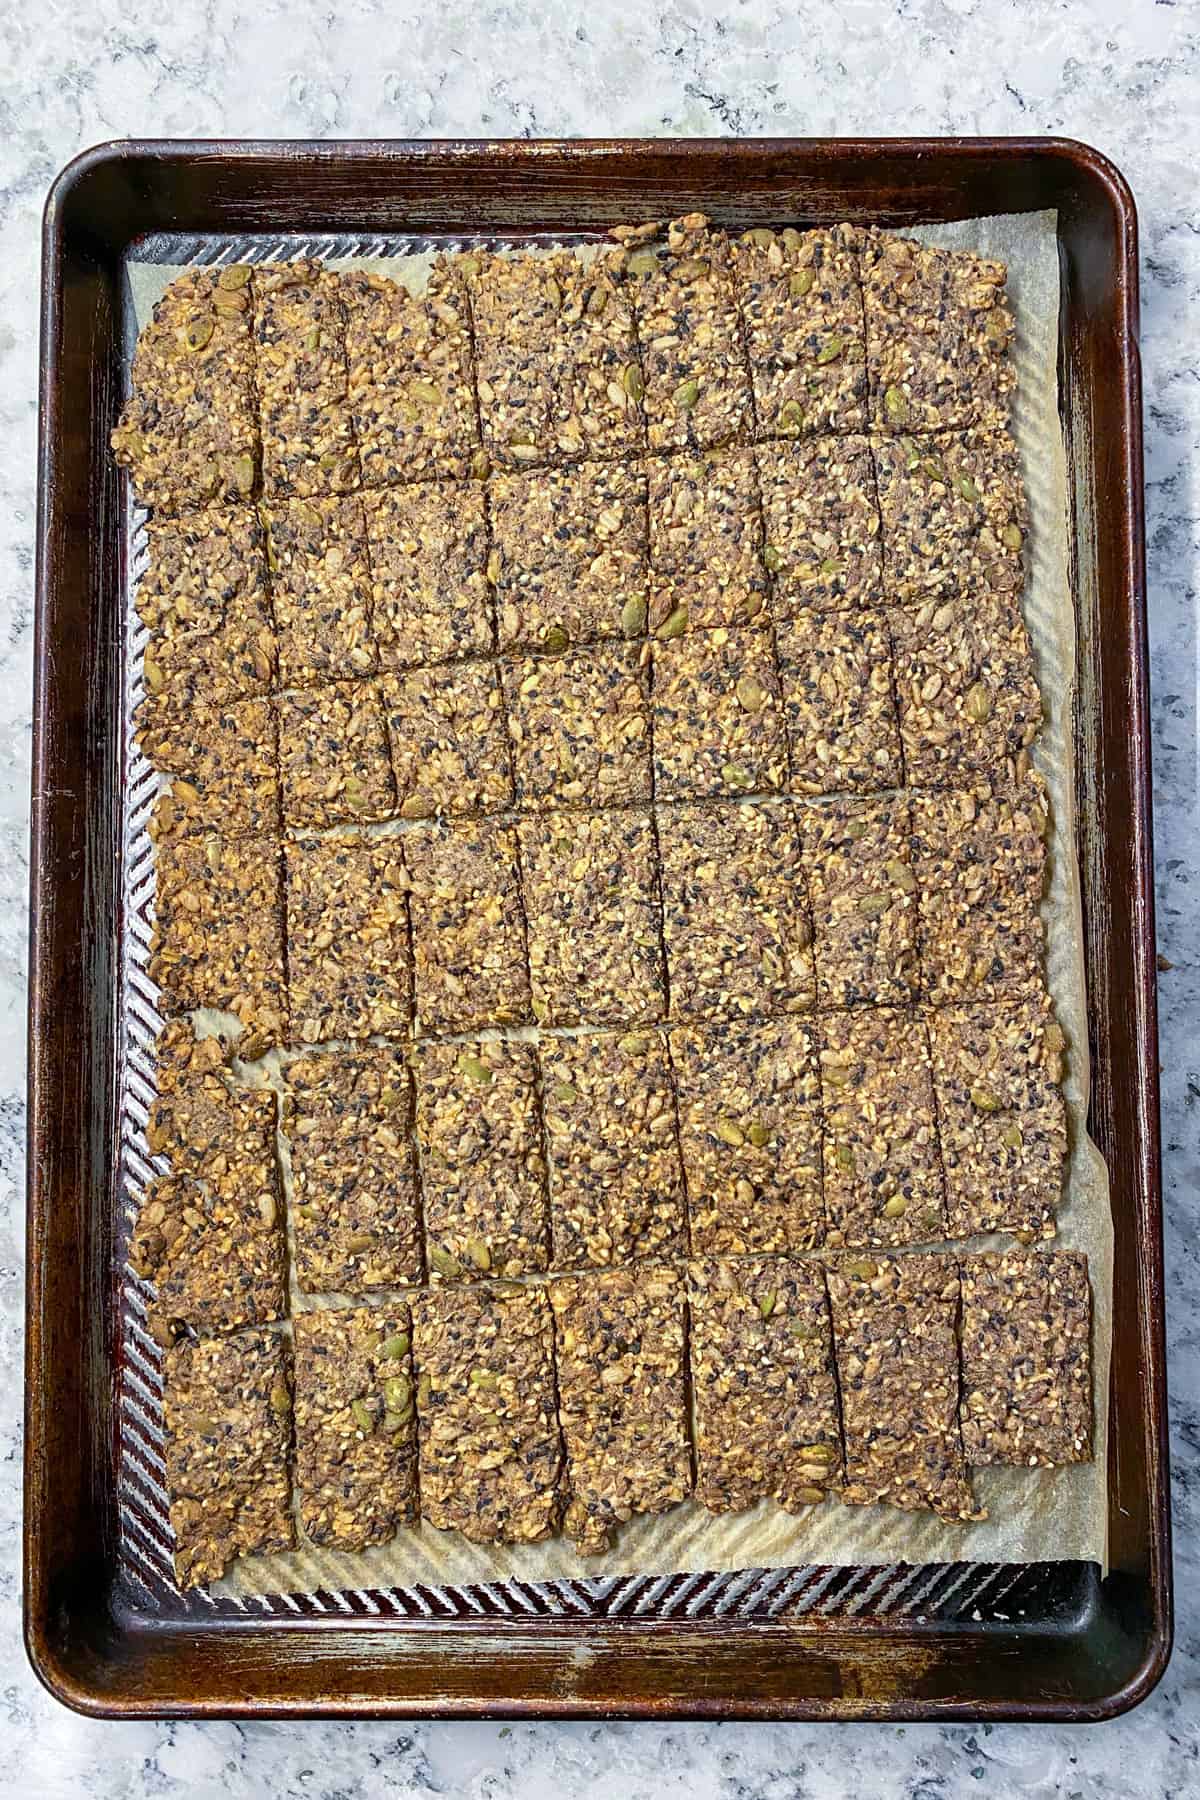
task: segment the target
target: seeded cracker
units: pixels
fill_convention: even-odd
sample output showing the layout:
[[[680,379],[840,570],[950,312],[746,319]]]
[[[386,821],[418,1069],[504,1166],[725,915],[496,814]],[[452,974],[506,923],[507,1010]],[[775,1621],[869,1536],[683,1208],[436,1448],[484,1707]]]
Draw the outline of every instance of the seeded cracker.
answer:
[[[823,616],[816,614],[777,626],[776,641],[793,793],[822,794],[845,791],[873,792],[902,785],[901,753],[889,636],[882,616],[864,613]]]
[[[746,335],[759,429],[766,436],[862,431],[866,424],[866,372],[863,303],[858,264],[862,233],[850,224],[839,224],[830,229],[804,231],[754,228],[732,243],[732,259]]]
[[[408,1308],[390,1301],[386,1307],[308,1311],[294,1319],[296,1468],[301,1523],[306,1537],[319,1546],[354,1551],[390,1540],[400,1527],[417,1524],[416,1438]]]
[[[650,577],[649,627],[654,634],[681,626],[696,630],[754,622],[762,613],[766,600],[767,582],[757,476],[753,449],[728,448],[697,455],[658,456],[647,459]],[[642,628],[646,616],[630,611],[629,636]]]
[[[644,811],[589,815],[563,814],[519,823],[519,834],[534,1016],[540,1023],[556,1025],[654,1022],[665,1010],[656,855],[652,822]]]
[[[416,1126],[420,1153],[427,1256],[431,1279],[478,1280],[484,1274],[512,1277],[546,1269],[549,1261],[545,1169],[538,1110],[536,1053],[528,1043],[417,1044],[412,1051],[417,1093]]]
[[[141,331],[133,358],[130,395],[111,440],[116,462],[129,470],[137,500],[165,515],[214,502],[226,504],[247,499],[257,486],[260,453],[247,283],[250,270],[241,265],[217,271],[191,270],[172,282],[155,307],[152,321]]]
[[[340,1038],[362,1039],[374,1034],[401,1036],[409,1030],[411,978],[405,898],[409,883],[398,839],[337,836],[293,840],[286,843],[289,974],[295,1036],[305,1044]]]
[[[287,1004],[284,988],[281,873],[278,841],[266,839],[226,841],[213,834],[159,844],[156,856],[155,926],[151,944],[150,977],[161,990],[161,1009],[169,1015],[208,1006],[236,1014],[244,1029],[238,1052],[249,1059],[287,1038]]]
[[[521,1022],[530,1016],[530,995],[523,918],[517,872],[516,843],[513,831],[489,820],[414,831],[405,836],[406,854],[412,881],[411,909],[418,1023],[423,1032],[461,1031],[480,1026]]]
[[[753,429],[753,411],[727,239],[709,228],[703,214],[690,214],[668,225],[665,242],[641,244],[627,253],[625,278],[633,304],[641,358],[648,443],[650,450],[704,448],[748,439]]]
[[[822,1268],[781,1258],[752,1258],[734,1261],[707,1259],[689,1264],[690,1360],[697,1461],[696,1498],[713,1513],[741,1512],[761,1499],[771,1499],[791,1513],[819,1503],[840,1484],[842,1453],[828,1304]]]
[[[889,614],[904,759],[910,785],[953,786],[976,772],[1004,772],[1037,737],[1042,721],[1041,699],[1033,667],[1029,636],[1018,606],[1010,596],[996,595],[926,604],[916,611],[895,609]]]
[[[339,276],[312,259],[255,266],[252,281],[257,384],[262,422],[263,491],[270,499],[346,494],[360,486],[360,467],[354,439],[346,356],[346,317]]]
[[[143,659],[143,678],[148,696],[175,710],[185,711],[197,703],[220,705],[240,697],[265,693],[274,683],[276,670],[274,625],[267,587],[266,535],[256,512],[241,507],[193,512],[175,521],[153,519],[147,524],[148,567],[135,592],[137,613],[150,635]]]
[[[913,857],[920,899],[922,985],[925,997],[932,1002],[997,999],[1041,990],[1046,931],[1039,910],[1045,875],[1046,790],[1039,776],[1032,769],[1018,786],[991,786],[985,781],[950,792],[912,795]]]
[[[588,456],[612,457],[637,453],[643,446],[642,381],[627,291],[616,278],[620,252],[604,252],[585,263],[573,252],[563,251],[547,256],[474,253],[466,259],[475,327],[480,411],[485,444],[498,467],[556,463]]]
[[[1064,1038],[1047,998],[1019,1002],[938,1008],[928,1013],[951,1237],[960,1238],[984,1231],[1009,1230],[1029,1240],[1054,1236],[1054,1211],[1060,1201],[1067,1134],[1061,1085]]]
[[[853,1012],[822,1015],[820,1069],[824,1117],[823,1151],[824,1193],[828,1247],[892,1246],[941,1241],[948,1236],[928,1037],[923,1019],[912,1013],[884,1008],[866,1008]]]
[[[614,1527],[636,1515],[661,1512],[689,1496],[693,1483],[685,1397],[684,1280],[670,1269],[638,1269],[552,1282],[548,1288],[555,1322],[560,1415],[567,1456],[565,1528],[582,1554],[597,1554],[610,1547]]]
[[[719,630],[695,632],[657,643],[654,648],[653,735],[657,799],[669,800],[778,791],[787,784],[787,753],[772,635],[768,630]]]
[[[878,439],[873,448],[883,528],[885,575],[889,602],[915,606],[930,600],[1016,592],[1023,586],[1022,548],[1028,529],[1028,511],[1014,441],[1006,431],[974,431],[929,437]]]
[[[673,1017],[807,1010],[815,1004],[811,927],[803,884],[800,842],[792,810],[788,806],[766,805],[661,808],[658,818],[663,894],[663,930]]]
[[[640,467],[588,462],[571,468],[544,471],[532,476],[499,474],[489,485],[492,546],[488,573],[495,586],[499,648],[538,647],[559,651],[569,644],[633,635],[644,627],[647,600],[646,481]]]
[[[578,805],[601,806],[649,801],[652,793],[647,681],[637,647],[615,644],[511,662],[504,669],[509,731],[512,742],[518,804],[537,806]]]
[[[846,1461],[845,1501],[856,1504],[886,1503],[909,1510],[930,1510],[951,1522],[985,1518],[970,1489],[958,1417],[959,1359],[956,1331],[959,1283],[953,1260],[941,1254],[892,1258],[842,1257],[828,1272]]]
[[[411,1137],[413,1110],[412,1086],[405,1047],[359,1045],[350,1050],[302,1056],[287,1066],[282,1130],[290,1153],[293,1188],[292,1220],[297,1281],[304,1291],[357,1294],[380,1288],[420,1283],[423,1266],[415,1158]]]
[[[384,676],[382,688],[401,818],[500,811],[513,803],[513,782],[499,673],[493,662],[481,660]]]
[[[373,680],[324,686],[281,696],[278,701],[281,769],[285,823],[291,827],[327,827],[381,820],[393,815],[397,807],[380,688]]]
[[[413,1305],[414,1364],[418,1379],[419,1488],[422,1517],[438,1529],[458,1529],[472,1542],[538,1542],[555,1533],[559,1521],[562,1451],[556,1412],[551,1313],[545,1292],[539,1288],[487,1284],[422,1292]]]
[[[295,501],[272,509],[268,516],[273,600],[277,632],[280,679],[285,687],[312,685],[339,676],[360,676],[376,669],[377,657],[371,621],[371,582],[362,502],[356,497]]]
[[[480,475],[486,471],[480,452],[473,383],[469,314],[465,290],[454,258],[437,257],[424,296],[414,297],[403,285],[372,273],[342,272],[339,290],[346,313],[346,349],[348,393],[364,488],[376,488],[438,477]]]
[[[756,450],[765,538],[764,560],[771,577],[770,608],[776,621],[823,612],[853,612],[883,603],[880,519],[869,446],[865,438],[823,436],[797,443],[760,444]]]
[[[137,737],[142,752],[159,772],[169,777],[169,788],[158,795],[150,832],[159,841],[219,828],[226,838],[277,833],[281,825],[275,716],[268,700],[255,698],[214,706],[198,705],[183,711],[155,700],[144,702],[137,715]]]
[[[1005,423],[1015,375],[1006,353],[1013,335],[1013,319],[1004,295],[1005,265],[966,253],[928,247],[872,229],[866,232],[862,258],[872,428],[891,433],[925,432]]]
[[[380,661],[384,669],[400,669],[490,652],[493,648],[492,603],[486,577],[488,550],[482,489],[474,485],[439,482],[391,489],[362,496],[372,574],[373,620]]]
[[[129,1252],[134,1272],[158,1289],[150,1314],[168,1342],[182,1326],[208,1332],[270,1322],[286,1311],[285,1246],[275,1152],[275,1099],[270,1092],[232,1088],[226,1083],[224,1052],[217,1039],[196,1040],[187,1021],[169,1022],[157,1045],[159,1090],[146,1130],[151,1153],[169,1160],[173,1173],[151,1181],[140,1209]]]
[[[828,1008],[914,1000],[917,986],[917,883],[911,864],[907,797],[844,799],[804,805],[800,810],[813,920],[818,1004]]]
[[[686,1252],[686,1215],[674,1096],[664,1040],[658,1031],[543,1039],[539,1050],[544,1122],[550,1169],[550,1210],[555,1268],[566,1269],[591,1265],[619,1265],[646,1258],[678,1256]]]
[[[1014,1252],[965,1258],[961,1265],[962,1292],[963,1436],[968,1460],[977,1465],[1054,1466],[1092,1460],[1091,1306],[1086,1257],[1079,1253]]]
[[[176,1581],[185,1589],[218,1580],[236,1557],[290,1550],[295,1542],[288,1464],[291,1435],[290,1357],[286,1343],[270,1332],[251,1331],[232,1338],[184,1340],[167,1351],[164,1365],[165,1483],[169,1495]]]
[[[699,1255],[811,1250],[824,1242],[816,1033],[797,1018],[758,1022],[715,1020],[703,1026],[677,1028],[670,1033],[669,1046],[678,1100],[681,1142],[687,1188],[692,1252]]]

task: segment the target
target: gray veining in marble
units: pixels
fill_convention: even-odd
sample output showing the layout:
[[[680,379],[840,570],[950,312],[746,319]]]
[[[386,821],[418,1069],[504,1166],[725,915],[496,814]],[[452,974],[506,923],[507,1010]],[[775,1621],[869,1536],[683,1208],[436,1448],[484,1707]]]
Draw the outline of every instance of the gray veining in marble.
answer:
[[[1187,0],[654,0],[649,5],[492,0],[384,4],[382,0],[171,0],[0,0],[0,1794],[147,1800],[152,1796],[293,1796],[324,1800],[439,1794],[494,1800],[734,1800],[935,1800],[954,1795],[1117,1796],[1146,1800],[1200,1793],[1200,1309],[1200,1031],[1200,915],[1198,909],[1197,591],[1200,586],[1200,367],[1193,324],[1200,311],[1200,229],[1194,200],[1200,152],[1200,3]],[[23,1658],[18,1618],[24,1013],[39,217],[53,174],[82,147],[115,136],[823,135],[860,133],[1051,133],[1084,138],[1108,152],[1128,174],[1141,206],[1158,889],[1161,955],[1162,1050],[1179,1618],[1176,1656],[1158,1693],[1127,1720],[1099,1729],[542,1726],[100,1725],[73,1717],[41,1691]]]

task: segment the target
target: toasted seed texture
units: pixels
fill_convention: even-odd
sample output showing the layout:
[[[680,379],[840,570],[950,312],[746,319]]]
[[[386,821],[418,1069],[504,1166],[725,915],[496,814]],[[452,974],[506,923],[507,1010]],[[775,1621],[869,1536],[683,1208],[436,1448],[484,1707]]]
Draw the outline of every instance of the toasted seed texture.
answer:
[[[296,1474],[301,1522],[306,1538],[323,1547],[357,1551],[392,1538],[400,1527],[417,1523],[416,1432],[408,1309],[393,1302],[385,1307],[306,1311],[294,1319]]]
[[[662,1512],[688,1496],[693,1482],[685,1403],[685,1294],[683,1276],[670,1268],[607,1271],[586,1280],[568,1277],[550,1283],[549,1294],[554,1316],[560,1416],[566,1453],[566,1503],[563,1526],[583,1554],[596,1554],[609,1547],[615,1527],[636,1515]]]
[[[978,1465],[1060,1466],[1092,1458],[1091,1300],[1086,1256],[1076,1252],[1012,1251],[964,1258],[961,1265],[962,1295],[963,1436],[969,1462]]]

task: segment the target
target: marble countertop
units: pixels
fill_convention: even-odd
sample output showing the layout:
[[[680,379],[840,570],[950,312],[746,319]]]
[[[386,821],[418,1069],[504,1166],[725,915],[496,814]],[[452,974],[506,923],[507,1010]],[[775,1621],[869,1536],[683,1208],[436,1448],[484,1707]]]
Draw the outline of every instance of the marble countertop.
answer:
[[[1200,5],[1190,0],[876,0],[668,0],[635,9],[611,0],[538,6],[537,0],[446,0],[445,4],[244,0],[96,0],[86,7],[48,0],[0,12],[0,1791],[49,1797],[300,1796],[329,1800],[432,1794],[584,1800],[796,1800],[1113,1795],[1139,1800],[1200,1791],[1200,1256],[1195,1197],[1200,1180],[1200,919],[1192,892],[1200,818],[1196,598],[1200,585],[1200,375],[1193,324],[1200,304],[1200,228],[1194,208],[1200,148]],[[222,137],[891,134],[1053,133],[1086,139],[1111,155],[1133,183],[1141,214],[1163,1093],[1178,1615],[1176,1655],[1156,1695],[1124,1721],[1097,1729],[639,1726],[96,1724],[68,1714],[40,1688],[23,1657],[19,1619],[25,968],[40,211],[54,173],[82,147],[121,135]]]

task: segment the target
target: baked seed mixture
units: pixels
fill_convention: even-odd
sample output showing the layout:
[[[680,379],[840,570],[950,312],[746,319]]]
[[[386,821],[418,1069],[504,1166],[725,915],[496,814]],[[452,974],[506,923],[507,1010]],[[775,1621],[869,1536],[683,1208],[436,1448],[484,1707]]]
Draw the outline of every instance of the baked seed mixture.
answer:
[[[307,261],[188,271],[166,291],[139,342],[113,448],[149,518],[137,742],[161,780],[150,828],[157,872],[149,972],[165,1022],[127,1257],[164,1356],[167,1476],[181,1585],[216,1580],[237,1556],[307,1543],[356,1550],[421,1521],[487,1543],[534,1542],[561,1530],[595,1553],[630,1519],[688,1497],[717,1513],[768,1501],[799,1512],[833,1495],[975,1519],[970,1464],[1056,1465],[1091,1455],[1090,1293],[1082,1257],[1009,1247],[972,1254],[975,1235],[999,1230],[1027,1246],[1053,1235],[1067,1145],[1061,1032],[1044,985],[1047,792],[1033,762],[1043,714],[1023,606],[1030,522],[1009,407],[1013,324],[1002,265],[847,224],[721,232],[696,215],[615,230],[609,244],[530,255],[485,248],[437,255],[420,294],[378,274]]]
[[[391,1539],[400,1527],[417,1524],[416,1439],[409,1308],[390,1302],[383,1307],[311,1310],[298,1314],[293,1323],[295,1399],[296,1474],[300,1521],[305,1537],[318,1546],[355,1551]]]
[[[588,1278],[567,1277],[551,1282],[548,1291],[553,1314],[560,1417],[566,1458],[564,1528],[583,1554],[596,1554],[609,1547],[614,1526],[638,1514],[660,1512],[688,1496],[692,1488],[692,1460],[686,1414],[684,1277],[677,1269],[650,1267],[607,1271]]]
[[[837,1392],[832,1360],[828,1304],[822,1267],[782,1256],[739,1259],[703,1259],[689,1264],[690,1361],[695,1423],[698,1500],[713,1513],[738,1512],[768,1497],[791,1513],[821,1503],[841,1482],[842,1454]]]

